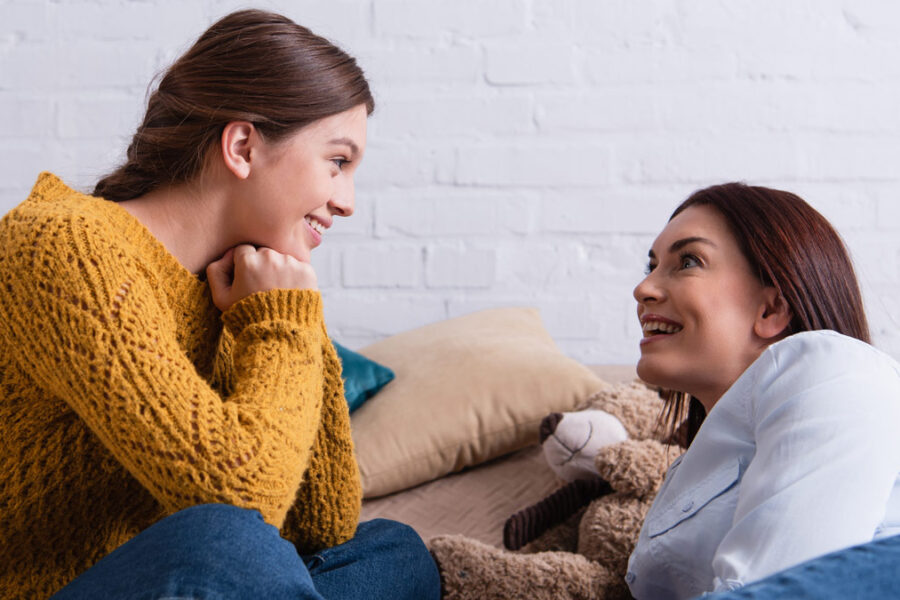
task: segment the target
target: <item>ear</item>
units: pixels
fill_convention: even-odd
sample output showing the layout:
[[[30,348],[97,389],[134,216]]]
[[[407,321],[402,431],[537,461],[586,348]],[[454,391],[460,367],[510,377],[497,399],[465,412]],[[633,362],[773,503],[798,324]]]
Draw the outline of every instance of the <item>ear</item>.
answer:
[[[763,289],[763,303],[754,324],[754,331],[761,339],[772,341],[783,334],[790,324],[793,314],[785,300],[774,287],[769,286]]]
[[[250,174],[252,157],[260,138],[252,123],[244,121],[233,121],[225,125],[221,137],[221,148],[224,164],[228,170],[240,179],[246,179]]]

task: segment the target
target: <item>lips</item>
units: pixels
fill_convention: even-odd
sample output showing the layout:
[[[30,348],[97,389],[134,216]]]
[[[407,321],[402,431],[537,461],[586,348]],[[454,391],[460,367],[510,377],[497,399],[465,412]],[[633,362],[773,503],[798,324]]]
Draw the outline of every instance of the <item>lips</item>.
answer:
[[[316,218],[311,216],[304,217],[304,222],[314,241],[317,246],[321,243],[323,235],[330,225],[330,223],[324,223]]]
[[[684,328],[681,324],[673,320],[659,315],[651,314],[647,314],[642,316],[640,320],[644,337],[642,342],[660,336],[669,336],[679,332]]]
[[[327,226],[316,219],[308,216],[305,219],[306,223],[317,233],[322,236],[327,228]]]

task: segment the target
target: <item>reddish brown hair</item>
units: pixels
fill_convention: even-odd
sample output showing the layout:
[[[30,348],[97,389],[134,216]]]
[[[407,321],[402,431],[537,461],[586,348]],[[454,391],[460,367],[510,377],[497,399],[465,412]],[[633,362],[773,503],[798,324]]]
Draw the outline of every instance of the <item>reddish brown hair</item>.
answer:
[[[135,198],[165,185],[188,182],[200,173],[210,150],[215,147],[226,124],[233,121],[249,121],[269,141],[277,142],[316,120],[362,105],[371,113],[374,108],[374,101],[363,73],[353,58],[331,43],[281,15],[258,10],[245,10],[229,14],[211,26],[163,75],[156,90],[149,97],[146,113],[128,148],[125,163],[97,183],[93,193],[113,201]]]
[[[829,329],[870,343],[870,334],[859,287],[853,266],[845,246],[837,232],[825,218],[797,195],[784,191],[738,183],[727,183],[696,191],[674,211],[670,220],[691,206],[707,206],[715,209],[723,216],[753,271],[764,285],[774,287],[790,308],[792,317],[786,333]],[[687,436],[691,440],[702,422],[705,413],[701,404],[687,394],[671,392],[668,396],[666,414],[673,424],[683,415],[689,398]]]

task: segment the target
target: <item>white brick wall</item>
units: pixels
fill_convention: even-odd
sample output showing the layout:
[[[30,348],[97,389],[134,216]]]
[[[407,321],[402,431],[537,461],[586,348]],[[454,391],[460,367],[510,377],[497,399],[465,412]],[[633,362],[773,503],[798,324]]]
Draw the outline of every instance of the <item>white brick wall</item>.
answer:
[[[632,288],[641,276],[647,249],[673,207],[695,188],[736,178],[797,191],[834,222],[850,244],[863,285],[876,344],[900,359],[900,60],[900,3],[890,0],[641,0],[267,0],[256,5],[284,13],[337,42],[357,57],[370,77],[379,105],[370,122],[370,147],[358,181],[356,216],[340,221],[314,259],[326,299],[326,316],[333,335],[353,347],[426,323],[491,306],[532,305],[540,308],[547,326],[564,351],[587,362],[629,362],[638,357]],[[148,82],[216,18],[248,3],[231,0],[0,0],[0,212],[23,199],[39,170],[52,170],[84,189],[117,161],[141,113]]]

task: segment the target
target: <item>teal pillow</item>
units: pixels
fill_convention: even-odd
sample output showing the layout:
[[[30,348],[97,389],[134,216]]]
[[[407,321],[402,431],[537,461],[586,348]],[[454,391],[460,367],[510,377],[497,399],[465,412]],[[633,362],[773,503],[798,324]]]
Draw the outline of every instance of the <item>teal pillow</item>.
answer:
[[[395,377],[394,372],[390,369],[371,360],[360,354],[346,348],[332,340],[342,365],[342,377],[344,381],[344,389],[350,412],[355,410],[375,394]]]

